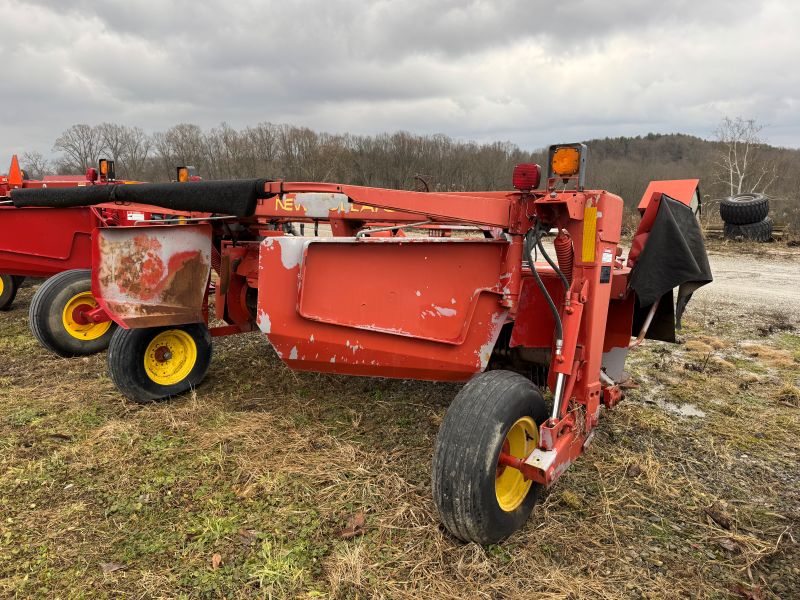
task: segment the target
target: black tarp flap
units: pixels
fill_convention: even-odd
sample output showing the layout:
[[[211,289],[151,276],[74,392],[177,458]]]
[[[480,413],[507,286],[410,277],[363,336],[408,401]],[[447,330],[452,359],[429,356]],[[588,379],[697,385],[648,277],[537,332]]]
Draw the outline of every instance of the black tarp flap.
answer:
[[[653,303],[661,299],[661,303],[669,303],[670,307],[662,316],[672,312],[672,289],[678,288],[674,317],[679,329],[682,314],[693,292],[713,279],[699,223],[689,207],[663,194],[659,209],[645,244],[631,273],[629,287],[635,291],[640,309],[636,312],[649,310]]]
[[[214,213],[242,217],[253,215],[258,197],[265,197],[264,189],[265,179],[229,180],[158,184],[114,184],[63,188],[19,189],[11,191],[11,199],[16,207],[63,207],[86,206],[112,202],[145,204],[178,211]]]

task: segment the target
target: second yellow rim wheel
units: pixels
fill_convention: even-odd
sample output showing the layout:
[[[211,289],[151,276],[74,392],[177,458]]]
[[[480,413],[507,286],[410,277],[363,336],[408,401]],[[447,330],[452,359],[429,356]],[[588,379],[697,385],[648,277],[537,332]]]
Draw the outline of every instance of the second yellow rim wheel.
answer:
[[[185,331],[178,329],[170,329],[159,333],[149,342],[144,355],[144,365],[147,376],[154,382],[160,385],[166,386],[178,383],[185,379],[191,372],[197,362],[198,352],[195,340]]]
[[[507,512],[511,512],[521,505],[533,485],[533,480],[526,480],[521,472],[515,468],[498,466],[495,484],[495,491],[500,508]],[[515,457],[524,459],[535,449],[538,443],[538,427],[531,417],[522,417],[513,424],[506,435],[502,451]]]
[[[81,318],[80,314],[82,310],[92,310],[98,307],[98,304],[91,292],[81,292],[70,298],[66,303],[62,311],[62,322],[66,331],[73,337],[80,340],[92,340],[97,339],[103,335],[110,329],[112,322],[109,320],[97,323]]]

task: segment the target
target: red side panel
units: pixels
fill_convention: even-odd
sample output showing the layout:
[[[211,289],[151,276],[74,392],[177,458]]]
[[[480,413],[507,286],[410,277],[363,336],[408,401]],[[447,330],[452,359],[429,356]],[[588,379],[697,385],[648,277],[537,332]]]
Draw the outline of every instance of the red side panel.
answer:
[[[437,238],[300,238],[288,236],[265,239],[260,248],[258,322],[281,358],[294,369],[362,375],[442,380],[464,380],[485,368],[508,311],[500,305],[499,280],[505,241]]]
[[[29,276],[47,277],[65,270],[91,267],[91,231],[100,223],[92,209],[87,207],[65,208],[24,208],[0,207],[0,273]]]
[[[99,303],[114,321],[126,328],[136,328],[204,322],[203,303],[210,273],[211,229],[209,225],[160,225],[143,227],[117,227],[96,229],[93,236],[94,267],[92,275],[92,290]]]
[[[511,347],[521,346],[532,348],[550,348],[554,342],[555,321],[550,308],[532,275],[528,274],[523,281],[518,312],[515,320],[510,343]],[[563,303],[564,293],[564,286],[560,279],[548,265],[535,265],[549,294],[560,310]]]
[[[690,207],[699,187],[700,179],[687,179],[685,180],[673,180],[651,181],[643,195],[638,206],[639,212],[644,212],[655,195],[666,194],[672,198],[685,204]]]

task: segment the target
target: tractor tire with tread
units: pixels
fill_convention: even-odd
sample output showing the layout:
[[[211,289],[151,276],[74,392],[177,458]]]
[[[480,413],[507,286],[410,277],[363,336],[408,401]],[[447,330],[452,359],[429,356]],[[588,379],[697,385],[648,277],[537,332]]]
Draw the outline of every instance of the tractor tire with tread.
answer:
[[[766,195],[758,193],[744,193],[728,197],[722,200],[720,204],[720,216],[725,223],[735,225],[743,225],[757,223],[765,219],[769,212],[769,200]]]
[[[432,488],[434,500],[441,520],[448,531],[460,540],[486,545],[499,542],[521,528],[529,517],[537,500],[540,486],[530,481],[525,482],[520,472],[513,469],[511,475],[517,478],[516,502],[503,508],[498,483],[508,467],[498,467],[498,458],[502,448],[521,459],[538,444],[538,427],[548,416],[543,398],[537,387],[527,378],[511,371],[495,370],[476,375],[462,388],[449,407],[437,435],[432,464]],[[507,445],[519,423],[526,424],[524,439],[525,452],[515,452]]]
[[[108,358],[109,373],[120,392],[128,398],[140,404],[147,404],[179,395],[199,385],[206,376],[212,358],[212,343],[209,331],[205,324],[195,324],[134,329],[117,329],[109,345]]]
[[[16,296],[17,291],[19,287],[19,277],[6,274],[0,274],[0,310],[9,310]]]
[[[735,239],[739,238],[759,242],[768,242],[772,240],[773,224],[771,217],[767,217],[759,222],[749,224],[737,225],[725,223],[723,232],[726,239]]]
[[[74,320],[74,309],[81,307],[94,308],[98,305],[91,292],[91,271],[87,269],[75,269],[59,273],[46,280],[39,288],[33,296],[29,310],[29,325],[32,332],[37,339],[45,348],[62,357],[86,356],[103,351],[108,347],[116,325],[112,320],[98,323],[81,323]]]

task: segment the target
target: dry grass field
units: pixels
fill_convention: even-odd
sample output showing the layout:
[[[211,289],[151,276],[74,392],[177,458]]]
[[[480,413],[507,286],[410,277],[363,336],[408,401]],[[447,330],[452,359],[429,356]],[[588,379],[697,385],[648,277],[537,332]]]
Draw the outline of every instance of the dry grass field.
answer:
[[[429,461],[437,428],[458,386],[291,373],[259,334],[217,339],[209,379],[192,394],[168,403],[140,407],[121,398],[106,375],[104,354],[86,359],[58,359],[40,348],[27,329],[27,309],[36,284],[23,288],[13,310],[0,314],[0,597],[45,598],[121,597],[138,598],[749,598],[800,598],[800,341],[795,317],[766,303],[719,302],[712,292],[701,292],[690,308],[679,346],[648,342],[633,353],[628,366],[638,385],[614,411],[604,415],[590,451],[545,495],[526,528],[501,545],[485,548],[459,543],[440,529],[430,495]],[[798,255],[776,258],[800,265]]]

